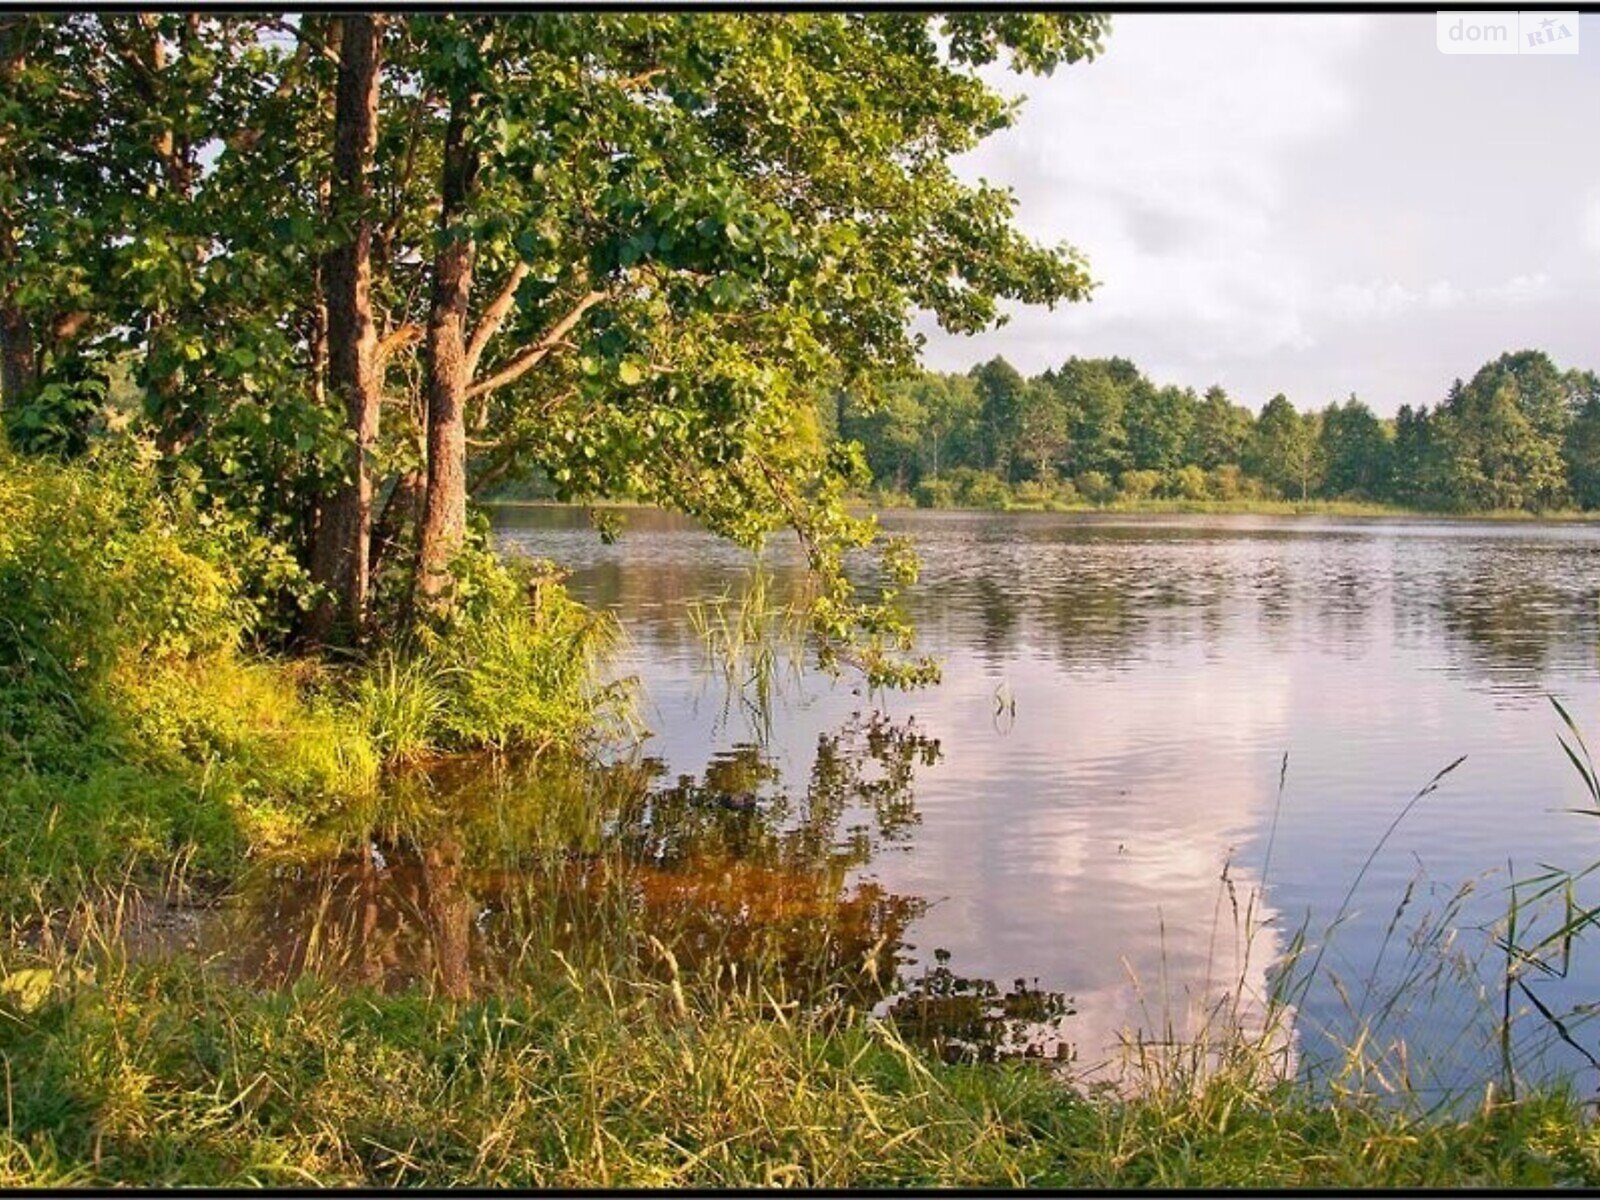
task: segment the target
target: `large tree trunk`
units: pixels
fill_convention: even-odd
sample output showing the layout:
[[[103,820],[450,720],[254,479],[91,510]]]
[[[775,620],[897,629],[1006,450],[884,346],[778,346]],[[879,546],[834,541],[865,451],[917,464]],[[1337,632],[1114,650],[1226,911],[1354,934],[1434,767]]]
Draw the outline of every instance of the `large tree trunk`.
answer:
[[[426,480],[425,470],[420,467],[403,472],[396,480],[374,523],[371,541],[369,573],[376,577],[406,540],[407,531],[414,531],[420,527]]]
[[[477,156],[466,127],[466,101],[454,102],[445,135],[440,223],[441,245],[435,258],[431,302],[426,332],[427,400],[427,479],[418,549],[415,595],[418,609],[435,614],[447,611],[451,602],[451,566],[464,540],[466,513],[466,451],[464,410],[469,379],[466,331],[476,246],[462,225],[477,175]]]
[[[12,300],[13,281],[8,279],[4,296],[0,298],[0,409],[11,410],[32,394],[38,382],[38,369],[35,334],[27,313]],[[0,253],[0,268],[10,274],[13,256],[10,238],[6,237]]]
[[[0,210],[0,278],[3,282],[0,298],[0,409],[10,409],[31,394],[37,383],[37,349],[34,329],[28,314],[13,300],[17,284],[17,248],[12,234],[13,218],[11,212]],[[25,63],[24,38],[27,18],[24,14],[0,15],[0,86],[12,89]],[[21,172],[25,164],[12,160],[10,170]]]
[[[316,641],[354,642],[364,631],[368,593],[372,505],[370,456],[378,434],[381,389],[377,337],[370,299],[372,230],[370,173],[377,142],[380,63],[379,18],[366,14],[343,17],[335,108],[335,128],[330,210],[342,229],[348,223],[348,237],[328,252],[321,267],[326,284],[329,382],[334,396],[343,403],[347,428],[354,437],[348,480],[331,495],[322,512],[312,556],[311,576],[332,594],[314,610],[308,631]]]

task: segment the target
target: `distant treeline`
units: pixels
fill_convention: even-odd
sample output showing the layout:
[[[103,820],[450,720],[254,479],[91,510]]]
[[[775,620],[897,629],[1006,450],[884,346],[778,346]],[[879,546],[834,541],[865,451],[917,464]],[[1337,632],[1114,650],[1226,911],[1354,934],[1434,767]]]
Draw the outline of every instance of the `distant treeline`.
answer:
[[[841,438],[860,443],[877,488],[912,496],[920,506],[1002,507],[1009,502],[1059,504],[1148,500],[1351,500],[1458,511],[1600,508],[1600,378],[1592,371],[1561,371],[1543,351],[1519,351],[1487,363],[1467,383],[1457,379],[1436,405],[1402,406],[1394,418],[1380,418],[1355,395],[1318,411],[1300,411],[1281,393],[1256,414],[1215,385],[1204,392],[1153,383],[1128,359],[1072,359],[1029,379],[999,357],[962,374],[927,373],[890,385],[871,403],[848,393],[837,394],[829,420]]]

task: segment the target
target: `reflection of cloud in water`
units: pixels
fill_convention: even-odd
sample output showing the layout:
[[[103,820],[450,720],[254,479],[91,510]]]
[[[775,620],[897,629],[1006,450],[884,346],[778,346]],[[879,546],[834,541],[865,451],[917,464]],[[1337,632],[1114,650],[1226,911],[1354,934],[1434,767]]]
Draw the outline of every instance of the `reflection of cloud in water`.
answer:
[[[1252,673],[1245,664],[1209,664],[1204,694],[1186,687],[1182,662],[1138,665],[1088,696],[1046,664],[1019,659],[1004,674],[1017,700],[1017,717],[1009,733],[945,740],[946,760],[919,783],[922,818],[914,855],[878,861],[870,869],[893,890],[923,895],[936,902],[911,933],[924,960],[934,947],[948,948],[962,971],[996,979],[1035,978],[1074,997],[1076,1013],[1062,1028],[1085,1061],[1098,1057],[1130,1029],[1160,1036],[1169,1022],[1180,1039],[1197,1033],[1197,1015],[1242,982],[1246,996],[1265,995],[1265,970],[1279,949],[1278,931],[1261,927],[1247,956],[1222,876],[1228,862],[1242,924],[1261,855],[1236,853],[1270,814],[1277,775],[1276,757],[1239,755],[1234,730],[1278,726],[1287,704],[1289,680]],[[950,684],[916,700],[917,709],[935,729],[974,728],[973,711],[992,703],[993,683],[957,659],[946,668]],[[1267,920],[1257,902],[1255,924]]]

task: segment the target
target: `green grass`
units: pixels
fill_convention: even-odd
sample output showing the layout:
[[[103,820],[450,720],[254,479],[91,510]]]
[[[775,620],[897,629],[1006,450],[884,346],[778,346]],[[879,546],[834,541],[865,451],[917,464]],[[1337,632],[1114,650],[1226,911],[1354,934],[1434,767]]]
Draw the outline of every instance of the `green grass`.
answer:
[[[1536,513],[1520,510],[1448,511],[1352,500],[1287,500],[1265,499],[1205,500],[1157,498],[1133,500],[1121,499],[1095,505],[1084,501],[1027,502],[1011,498],[1002,507],[955,505],[941,505],[930,511],[962,511],[1045,512],[1075,514],[1184,514],[1395,518],[1470,521],[1542,522],[1590,522],[1600,520],[1600,513],[1578,510],[1556,510]],[[902,496],[862,497],[855,502],[865,507],[888,510],[912,507]]]
[[[0,994],[0,1048],[6,1120],[0,1131],[0,1186],[124,1185],[847,1186],[1539,1186],[1600,1183],[1600,1139],[1575,1097],[1559,1090],[1481,1105],[1461,1117],[1422,1119],[1374,1102],[1315,1103],[1296,1087],[1223,1072],[1194,1085],[1129,1099],[1071,1091],[1031,1061],[952,1067],[932,1061],[877,1022],[827,1011],[803,1013],[749,988],[735,995],[551,961],[499,997],[462,1003],[418,990],[389,995],[339,989],[308,976],[285,992],[253,993],[185,959],[130,966],[105,939],[88,938],[74,953],[6,954]]]
[[[445,753],[588,745],[632,719],[626,688],[599,686],[596,667],[618,636],[613,621],[571,600],[552,571],[537,563],[511,563],[474,549],[460,563],[461,601],[448,624],[362,658],[337,663],[272,655],[259,648],[276,633],[256,598],[268,577],[290,587],[297,568],[253,529],[164,493],[134,445],[69,465],[0,455],[0,796],[0,915],[14,913],[40,891],[66,903],[85,887],[132,877],[157,884],[178,860],[224,881],[253,853],[284,845],[348,809],[369,809],[386,767]]]

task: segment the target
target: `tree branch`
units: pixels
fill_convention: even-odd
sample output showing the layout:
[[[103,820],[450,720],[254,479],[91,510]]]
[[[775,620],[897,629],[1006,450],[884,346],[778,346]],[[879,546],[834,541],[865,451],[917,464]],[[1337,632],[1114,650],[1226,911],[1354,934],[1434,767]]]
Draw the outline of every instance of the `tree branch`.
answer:
[[[421,340],[425,331],[422,326],[414,323],[407,323],[398,327],[383,338],[379,343],[377,349],[377,358],[380,368],[396,352]]]
[[[467,346],[464,370],[468,380],[474,376],[480,359],[488,343],[498,331],[516,303],[516,291],[531,269],[526,262],[518,261],[500,292],[485,311]]]
[[[486,394],[521,377],[551,353],[577,324],[588,310],[605,298],[605,292],[591,291],[583,296],[572,309],[532,346],[514,358],[503,368],[487,379],[466,389],[465,398],[469,400]]]
[[[616,80],[617,86],[624,91],[629,91],[641,88],[657,76],[666,73],[666,68],[658,66],[639,73],[632,76],[622,77]]]

